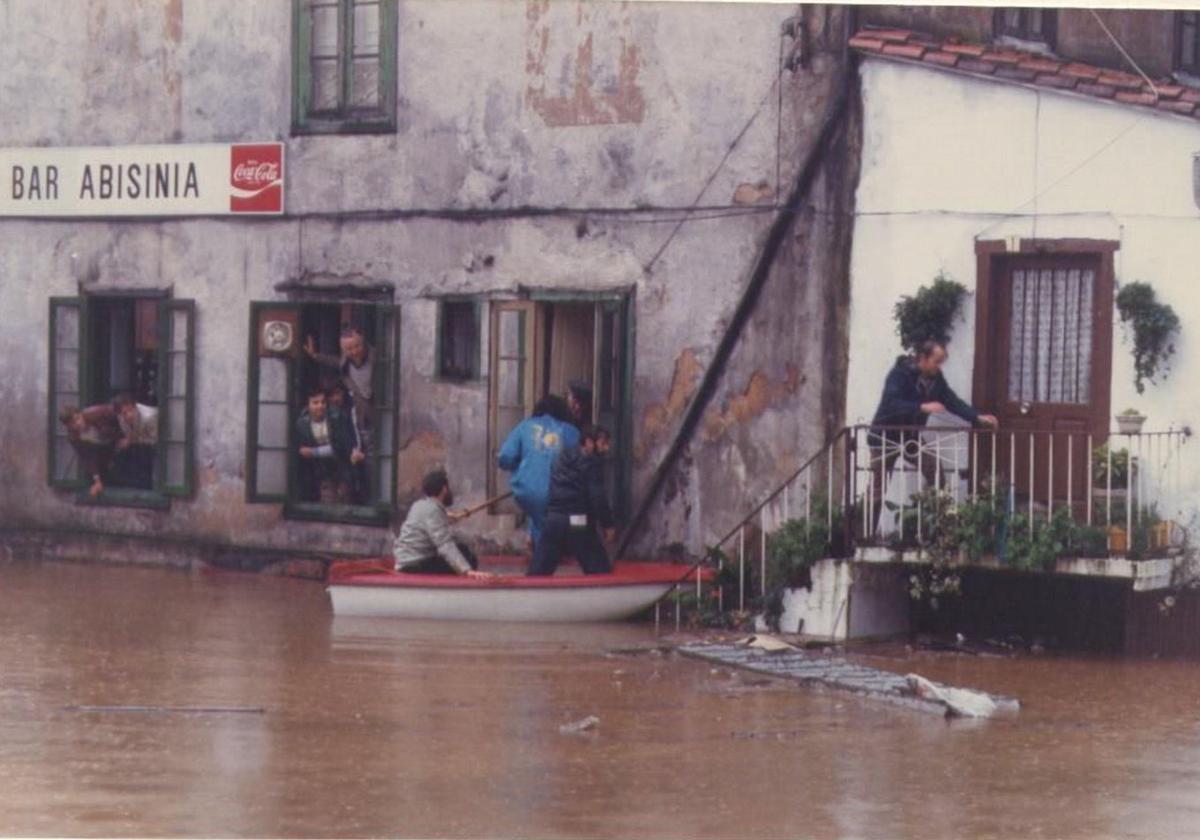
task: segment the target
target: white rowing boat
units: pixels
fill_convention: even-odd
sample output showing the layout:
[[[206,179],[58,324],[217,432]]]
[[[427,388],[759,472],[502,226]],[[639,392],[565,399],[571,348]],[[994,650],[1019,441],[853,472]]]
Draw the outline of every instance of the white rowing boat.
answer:
[[[379,616],[400,618],[530,622],[594,622],[627,619],[647,609],[679,583],[695,582],[697,574],[708,580],[712,573],[681,564],[633,562],[617,562],[612,573],[596,575],[572,574],[573,566],[564,566],[565,573],[546,577],[528,577],[520,573],[499,573],[491,579],[475,579],[454,575],[400,573],[382,566],[382,561],[368,562],[335,563],[330,571],[328,589],[336,616]],[[482,558],[481,569],[512,568],[519,558]]]

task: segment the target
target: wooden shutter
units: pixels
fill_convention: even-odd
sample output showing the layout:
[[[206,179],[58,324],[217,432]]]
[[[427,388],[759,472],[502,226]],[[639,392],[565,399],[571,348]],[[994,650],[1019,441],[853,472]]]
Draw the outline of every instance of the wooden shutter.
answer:
[[[488,495],[493,497],[508,491],[508,473],[499,470],[496,462],[499,449],[509,432],[523,419],[531,414],[535,399],[536,337],[535,326],[537,304],[531,301],[497,301],[492,303],[489,336],[489,420]],[[498,511],[516,510],[507,506]]]
[[[85,487],[88,482],[82,472],[82,465],[67,437],[66,429],[59,420],[58,414],[66,405],[84,409],[84,389],[86,361],[85,345],[86,327],[86,302],[84,298],[51,297],[49,313],[49,369],[47,398],[48,410],[48,446],[47,453],[48,481],[51,486],[71,489]]]
[[[193,300],[161,300],[158,309],[159,340],[158,344],[160,392],[158,450],[158,485],[166,495],[190,497],[194,493],[195,429],[195,380],[194,351],[195,305]]]
[[[615,512],[622,516],[628,513],[631,472],[631,422],[632,344],[631,297],[625,296],[619,299],[599,302],[595,309],[595,369],[593,377],[593,415],[597,423],[612,433],[612,453],[608,463],[608,484]]]
[[[376,505],[382,511],[391,511],[394,506],[397,480],[396,439],[397,427],[399,338],[399,308],[391,305],[375,306],[375,334],[373,350],[375,355],[372,366],[372,405],[374,438],[371,449],[372,479],[376,490]]]
[[[291,389],[293,360],[300,347],[299,306],[293,303],[253,302],[250,311],[247,412],[246,485],[246,501],[251,502],[286,502],[288,498],[291,439]],[[290,333],[290,343],[285,347],[271,343],[271,335],[277,338]]]

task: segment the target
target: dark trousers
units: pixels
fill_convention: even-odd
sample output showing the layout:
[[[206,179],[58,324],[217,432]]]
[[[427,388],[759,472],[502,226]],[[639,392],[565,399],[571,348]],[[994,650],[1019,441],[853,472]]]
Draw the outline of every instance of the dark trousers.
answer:
[[[565,553],[575,557],[585,574],[599,574],[611,572],[611,564],[603,545],[591,522],[582,527],[571,527],[568,515],[553,512],[546,515],[541,535],[536,545],[532,561],[527,574],[533,576],[553,575]]]
[[[918,468],[928,486],[935,486],[938,478],[936,456],[932,454],[919,455],[921,441],[919,432],[907,432],[889,431],[882,433],[870,433],[868,439],[870,454],[871,488],[874,512],[871,537],[878,528],[879,520],[884,504],[885,481],[891,477],[896,461],[902,457],[907,464]]]
[[[117,450],[106,481],[113,486],[146,489],[153,489],[155,447],[144,444],[133,444],[122,450]]]
[[[404,567],[403,571],[407,573],[426,574],[456,574],[455,570],[438,554],[414,564]],[[472,549],[463,542],[455,541],[455,544],[473,570],[478,569],[478,560]]]

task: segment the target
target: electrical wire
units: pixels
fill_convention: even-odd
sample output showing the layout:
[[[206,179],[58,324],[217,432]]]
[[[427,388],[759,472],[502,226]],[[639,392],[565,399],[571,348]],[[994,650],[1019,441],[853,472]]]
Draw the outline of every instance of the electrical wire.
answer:
[[[758,118],[774,90],[781,82],[781,72],[775,77],[750,117],[730,144],[719,162],[702,186],[692,205],[697,205],[722,169],[732,153],[750,128]],[[686,216],[680,220],[663,243],[643,268],[646,274],[650,274],[655,264],[674,239],[688,219]]]

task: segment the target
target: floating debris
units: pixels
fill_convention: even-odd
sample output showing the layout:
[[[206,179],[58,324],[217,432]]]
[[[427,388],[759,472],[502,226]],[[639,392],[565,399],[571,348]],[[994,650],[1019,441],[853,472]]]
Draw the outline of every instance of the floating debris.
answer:
[[[851,662],[843,658],[816,654],[793,649],[778,649],[773,652],[741,644],[712,644],[698,643],[683,646],[679,649],[682,654],[716,663],[801,683],[851,692],[860,696],[926,712],[948,716],[965,715],[965,709],[983,706],[955,693],[953,700],[961,707],[957,711],[947,701],[946,691],[962,691],[986,698],[994,707],[991,711],[1018,711],[1018,700],[938,685],[929,681],[923,695],[904,676]]]
[[[593,729],[599,724],[600,719],[594,715],[590,715],[580,720],[570,723],[561,725],[558,731],[562,734],[575,734],[585,732]]]

